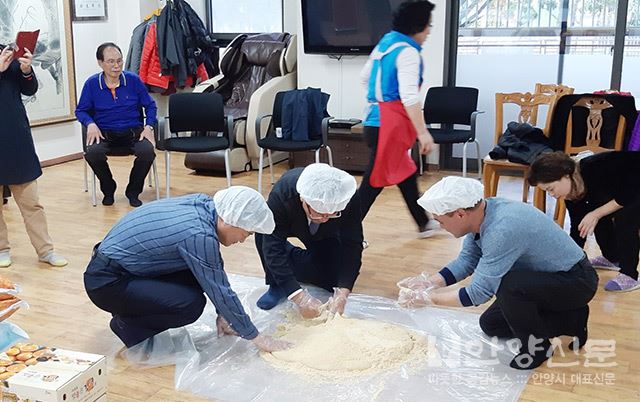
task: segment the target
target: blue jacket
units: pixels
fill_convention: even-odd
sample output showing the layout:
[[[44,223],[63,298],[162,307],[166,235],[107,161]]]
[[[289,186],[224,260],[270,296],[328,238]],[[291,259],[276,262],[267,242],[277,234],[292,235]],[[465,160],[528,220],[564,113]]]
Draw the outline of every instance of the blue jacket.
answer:
[[[321,136],[321,126],[323,118],[329,116],[326,109],[328,102],[330,96],[319,89],[315,88],[309,88],[302,90],[290,90],[285,93],[282,106],[282,122],[283,139],[297,141],[306,141],[317,139]]]

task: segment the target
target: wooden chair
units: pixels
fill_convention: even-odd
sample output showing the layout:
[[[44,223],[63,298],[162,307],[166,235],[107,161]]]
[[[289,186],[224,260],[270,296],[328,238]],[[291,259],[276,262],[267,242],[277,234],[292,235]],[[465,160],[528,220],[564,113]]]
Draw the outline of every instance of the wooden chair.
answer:
[[[575,155],[584,151],[591,151],[595,153],[611,151],[621,151],[623,146],[624,137],[626,126],[626,118],[621,114],[618,119],[616,132],[612,148],[603,147],[601,141],[601,131],[603,124],[603,120],[602,111],[614,107],[605,98],[586,95],[579,98],[572,106],[572,110],[569,114],[566,132],[566,139],[564,152],[570,155]],[[573,145],[573,108],[582,107],[588,109],[589,113],[586,121],[587,131],[585,135],[584,145]],[[566,211],[566,207],[563,199],[558,199],[554,215],[554,220],[563,228]]]
[[[549,107],[547,119],[551,118],[556,104],[561,97],[565,95],[569,95],[574,94],[575,88],[561,84],[550,84],[536,83],[534,94],[546,94],[555,96],[553,103]],[[536,187],[534,190],[534,206],[543,211],[546,211],[546,193]],[[538,115],[538,109],[536,106],[532,112],[534,121],[537,121]]]
[[[495,97],[496,113],[495,133],[494,144],[497,144],[500,137],[504,131],[504,106],[507,104],[514,104],[520,108],[517,119],[518,123],[528,123],[535,127],[537,123],[538,108],[543,105],[547,105],[549,109],[543,130],[544,134],[548,136],[551,119],[551,108],[555,101],[555,95],[528,93],[496,93]],[[507,160],[494,160],[487,156],[483,159],[484,168],[483,177],[485,197],[492,197],[497,195],[498,182],[502,172],[509,171],[517,171],[522,173],[523,177],[523,193],[522,198],[523,202],[528,202],[529,182],[525,179],[530,165],[511,162]],[[536,200],[534,197],[534,205]]]

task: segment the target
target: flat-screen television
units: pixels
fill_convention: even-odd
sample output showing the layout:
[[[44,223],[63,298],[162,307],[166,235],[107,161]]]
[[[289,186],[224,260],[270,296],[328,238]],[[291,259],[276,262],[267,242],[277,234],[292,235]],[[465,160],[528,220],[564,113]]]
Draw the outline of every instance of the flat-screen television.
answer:
[[[373,49],[381,37],[391,29],[392,19],[392,11],[404,0],[302,0],[302,15],[304,52],[310,54],[343,54],[368,55]]]

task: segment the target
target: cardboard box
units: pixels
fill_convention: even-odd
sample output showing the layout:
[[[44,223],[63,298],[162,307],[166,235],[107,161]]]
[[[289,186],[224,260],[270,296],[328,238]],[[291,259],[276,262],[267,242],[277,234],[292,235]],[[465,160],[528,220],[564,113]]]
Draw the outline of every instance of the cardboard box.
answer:
[[[104,396],[107,390],[106,361],[105,356],[71,351],[60,349],[38,347],[32,344],[17,344],[0,355],[0,377],[4,380],[0,386],[1,402],[13,401],[46,402],[93,402]],[[8,378],[4,378],[12,373],[16,372]]]

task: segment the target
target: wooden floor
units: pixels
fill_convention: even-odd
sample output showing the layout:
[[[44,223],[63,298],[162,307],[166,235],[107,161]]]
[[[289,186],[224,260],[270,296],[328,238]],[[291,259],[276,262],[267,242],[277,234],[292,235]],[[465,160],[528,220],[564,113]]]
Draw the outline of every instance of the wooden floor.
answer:
[[[143,370],[132,367],[117,355],[122,345],[108,327],[109,315],[95,308],[85,294],[82,283],[82,274],[89,259],[92,246],[101,239],[118,219],[131,210],[123,194],[132,159],[116,158],[110,162],[119,185],[115,205],[111,207],[91,207],[90,194],[83,191],[82,161],[75,161],[47,168],[39,181],[41,200],[47,213],[50,231],[57,250],[70,260],[69,267],[54,269],[39,263],[25,233],[19,212],[12,200],[3,210],[9,229],[14,264],[0,273],[23,285],[23,297],[32,307],[13,316],[13,321],[23,327],[36,343],[107,355],[109,359],[109,401],[193,401],[202,399],[174,390],[173,367]],[[615,339],[615,356],[604,362],[615,362],[616,366],[607,368],[585,367],[585,351],[577,357],[568,355],[561,362],[580,361],[578,366],[562,368],[539,368],[532,376],[521,397],[522,401],[561,400],[636,400],[640,400],[640,388],[638,377],[640,366],[640,291],[624,294],[613,294],[602,290],[603,284],[615,274],[607,271],[600,271],[599,291],[591,305],[590,338],[595,339]],[[362,271],[354,291],[393,298],[397,295],[396,280],[423,270],[436,272],[458,253],[460,241],[446,235],[424,240],[416,239],[416,229],[397,189],[390,188],[385,190],[374,205],[364,224],[366,239],[372,244],[364,253]],[[223,176],[199,176],[184,167],[180,156],[174,155],[172,167],[172,195],[199,192],[211,193],[226,186]],[[262,271],[252,240],[244,244],[222,249],[226,269],[230,272],[261,277]],[[506,177],[498,193],[519,200],[520,182]],[[257,187],[257,172],[234,174],[233,183]],[[443,174],[425,174],[418,182],[423,192]],[[147,188],[141,198],[146,203],[155,197],[153,190]],[[598,254],[595,242],[590,238],[587,249],[591,256]],[[603,385],[605,373],[614,378],[614,385]],[[159,157],[158,168],[163,183],[165,167]],[[553,385],[545,385],[551,373],[556,374]],[[285,170],[284,163],[275,168],[278,175]],[[578,384],[578,378],[584,382],[590,378],[593,384]],[[474,309],[481,312],[486,305]]]

